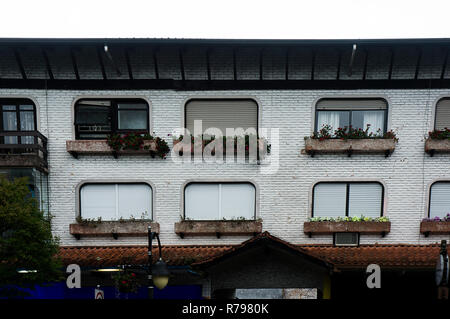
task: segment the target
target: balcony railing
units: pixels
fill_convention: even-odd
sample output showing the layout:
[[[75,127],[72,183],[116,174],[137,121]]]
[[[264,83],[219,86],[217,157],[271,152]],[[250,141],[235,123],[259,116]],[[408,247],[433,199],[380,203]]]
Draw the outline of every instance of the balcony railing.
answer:
[[[47,138],[38,131],[0,131],[0,167],[34,167],[44,172],[48,172],[48,163],[47,159],[48,155],[47,146]]]

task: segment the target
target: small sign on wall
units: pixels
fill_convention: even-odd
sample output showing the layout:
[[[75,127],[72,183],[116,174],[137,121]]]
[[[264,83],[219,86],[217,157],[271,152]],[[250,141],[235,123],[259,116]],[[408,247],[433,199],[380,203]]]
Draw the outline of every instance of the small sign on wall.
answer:
[[[100,287],[101,286],[97,285],[97,288],[96,288],[94,293],[95,297],[95,299],[105,299],[104,296],[104,291],[100,289]]]

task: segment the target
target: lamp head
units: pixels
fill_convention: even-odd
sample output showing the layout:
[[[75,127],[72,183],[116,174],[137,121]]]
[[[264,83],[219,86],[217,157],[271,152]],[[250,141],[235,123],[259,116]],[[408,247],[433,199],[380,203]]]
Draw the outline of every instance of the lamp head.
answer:
[[[169,279],[170,273],[165,262],[160,258],[155,264],[152,268],[152,275],[154,286],[161,290],[165,288],[168,283]]]

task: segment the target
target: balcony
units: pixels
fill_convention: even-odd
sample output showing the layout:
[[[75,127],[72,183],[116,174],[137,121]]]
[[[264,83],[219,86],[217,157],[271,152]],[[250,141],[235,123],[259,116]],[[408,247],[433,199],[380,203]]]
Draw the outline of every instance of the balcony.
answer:
[[[0,167],[30,167],[35,168],[44,173],[48,173],[48,163],[47,159],[48,155],[47,146],[47,138],[38,131],[8,131],[6,132],[0,132]]]

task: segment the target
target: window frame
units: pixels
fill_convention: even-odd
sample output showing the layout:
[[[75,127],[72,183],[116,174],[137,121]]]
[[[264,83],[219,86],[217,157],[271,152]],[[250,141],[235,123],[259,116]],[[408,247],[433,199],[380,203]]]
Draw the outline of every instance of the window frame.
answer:
[[[322,98],[316,101],[314,109],[315,113],[314,126],[314,132],[317,133],[321,129],[318,126],[318,113],[323,111],[334,112],[348,112],[349,118],[349,123],[348,125],[353,127],[352,124],[352,112],[357,111],[384,111],[384,122],[383,133],[386,133],[388,128],[388,123],[389,105],[386,99],[373,97],[371,98]],[[321,100],[338,100],[342,101],[349,100],[365,100],[363,101],[372,100],[383,100],[386,105],[386,109],[381,110],[377,109],[376,110],[366,109],[357,109],[353,110],[343,109],[321,110],[318,110],[317,107]]]
[[[428,202],[427,217],[430,218],[431,210],[431,199],[432,189],[435,184],[444,183],[450,184],[450,180],[439,180],[435,181],[430,185],[428,195]]]
[[[186,220],[186,190],[189,185],[196,184],[213,184],[211,185],[220,184],[246,184],[250,185],[254,188],[255,192],[254,201],[254,206],[253,219],[250,220],[252,221],[256,221],[257,217],[257,203],[258,189],[256,185],[252,182],[250,181],[191,181],[193,182],[189,182],[184,185],[182,195],[183,193],[183,220]],[[193,219],[193,221],[223,221],[219,219],[197,220]],[[233,221],[231,220],[225,220],[228,221]]]
[[[93,98],[86,97],[76,100],[74,106],[74,119],[73,123],[75,131],[75,140],[97,140],[106,139],[103,137],[80,137],[80,133],[78,128],[77,119],[77,113],[80,106],[80,102],[87,101],[110,101],[111,105],[109,108],[109,115],[111,119],[111,129],[110,131],[99,133],[104,135],[113,134],[140,133],[150,133],[150,105],[148,101],[142,98],[137,98],[133,97],[129,98],[124,97],[116,98],[101,98],[97,97]],[[146,123],[147,129],[142,130],[140,129],[135,129],[119,130],[118,125],[119,109],[117,105],[121,103],[138,103],[146,105]],[[136,110],[138,109],[130,109],[130,111]],[[90,134],[96,134],[94,133],[87,133]]]
[[[321,181],[314,184],[312,191],[311,213],[311,217],[314,217],[314,209],[315,191],[315,187],[320,184],[346,184],[346,201],[345,216],[341,216],[344,217],[348,217],[349,212],[350,188],[350,184],[360,184],[375,183],[380,185],[382,190],[381,199],[381,204],[380,213],[381,213],[379,217],[383,217],[385,214],[384,210],[385,190],[384,184],[378,181]]]
[[[84,186],[89,185],[126,185],[124,184],[133,185],[139,185],[139,184],[148,186],[150,188],[151,196],[151,201],[150,199],[151,207],[151,211],[147,220],[154,221],[154,201],[155,203],[154,196],[154,189],[153,185],[147,182],[143,181],[98,181],[100,182],[94,181],[88,181],[80,184],[77,188],[77,197],[78,201],[77,206],[77,217],[83,219],[82,212],[82,208],[81,191]],[[134,219],[138,221],[142,219],[136,218]],[[126,221],[129,219],[123,219]],[[105,222],[107,221],[109,220],[105,220]]]
[[[184,129],[187,129],[186,125],[187,123],[187,107],[189,103],[196,101],[231,101],[229,102],[236,101],[250,101],[255,103],[256,105],[256,113],[257,117],[256,120],[257,126],[255,129],[257,134],[257,138],[259,138],[260,115],[260,107],[259,102],[255,99],[251,97],[211,97],[203,98],[199,97],[195,97],[193,98],[189,98],[189,99],[185,101],[183,108],[183,125],[182,125]],[[226,132],[222,132],[224,137],[225,135],[226,137]],[[194,132],[190,132],[190,133],[193,137]]]
[[[437,111],[439,103],[444,100],[450,100],[450,97],[446,96],[443,97],[438,99],[435,104],[434,107],[434,112],[433,125],[432,130],[436,130],[437,115]],[[449,126],[448,128],[450,128],[450,123]]]
[[[37,115],[36,104],[31,99],[25,98],[0,98],[0,132],[6,133],[7,132],[34,132],[38,131],[37,126]],[[34,130],[21,130],[20,114],[21,110],[20,109],[20,105],[33,105],[33,110],[27,110],[24,112],[33,112]],[[15,113],[16,117],[17,125],[17,129],[14,131],[5,131],[3,125],[3,112]],[[13,105],[17,108],[13,111],[3,111],[3,105]],[[18,144],[22,144],[22,136],[17,136]],[[0,143],[3,143],[5,137],[0,137]],[[34,137],[34,143],[37,144],[37,137]]]

